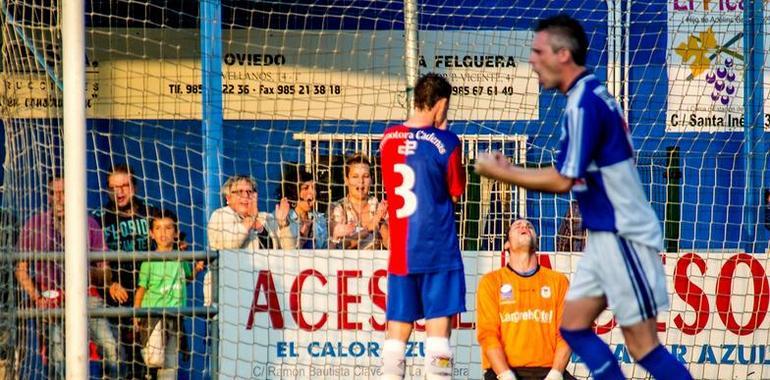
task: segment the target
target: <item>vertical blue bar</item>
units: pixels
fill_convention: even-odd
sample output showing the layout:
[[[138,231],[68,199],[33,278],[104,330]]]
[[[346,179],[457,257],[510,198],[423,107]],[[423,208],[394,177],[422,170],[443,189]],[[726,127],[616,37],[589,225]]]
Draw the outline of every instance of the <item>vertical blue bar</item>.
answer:
[[[221,166],[222,148],[223,101],[222,96],[222,37],[221,0],[201,0],[199,7],[200,20],[201,76],[203,89],[202,94],[202,119],[203,141],[205,148],[205,188],[205,218],[206,222],[215,209],[220,207]],[[211,339],[211,345],[208,349],[207,356],[210,360],[211,378],[218,378],[218,318],[208,325]],[[216,294],[218,275],[216,271],[212,275],[213,299],[217,300]],[[203,245],[208,248],[207,238],[204,233]],[[209,270],[216,270],[217,266],[213,265]]]
[[[757,217],[761,208],[762,195],[761,197],[762,171],[764,167],[766,150],[764,140],[764,118],[763,85],[764,80],[763,67],[764,56],[763,13],[764,0],[745,0],[744,5],[744,49],[745,65],[744,98],[744,151],[746,194],[744,206],[743,228],[744,232],[742,240],[746,253],[754,253],[756,249],[757,238],[756,233],[759,227],[759,221]]]

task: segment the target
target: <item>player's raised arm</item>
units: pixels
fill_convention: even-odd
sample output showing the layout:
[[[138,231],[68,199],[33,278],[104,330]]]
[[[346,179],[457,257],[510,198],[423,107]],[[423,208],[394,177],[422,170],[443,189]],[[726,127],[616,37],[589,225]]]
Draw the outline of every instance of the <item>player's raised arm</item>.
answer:
[[[475,165],[475,169],[476,173],[482,176],[529,189],[538,191],[556,193],[565,193],[571,190],[574,180],[571,178],[565,177],[553,167],[546,168],[530,169],[512,165],[502,153],[498,152],[481,154],[477,159]]]

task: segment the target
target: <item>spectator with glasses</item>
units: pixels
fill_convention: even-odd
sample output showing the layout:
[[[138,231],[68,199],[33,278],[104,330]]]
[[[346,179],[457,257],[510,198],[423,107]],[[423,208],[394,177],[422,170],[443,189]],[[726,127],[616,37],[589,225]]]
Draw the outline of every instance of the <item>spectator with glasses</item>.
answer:
[[[104,240],[108,250],[139,253],[151,251],[148,216],[157,212],[157,208],[147,202],[136,194],[137,180],[131,167],[126,164],[116,164],[108,170],[105,184],[108,190],[109,201],[100,208],[92,212],[92,216],[98,221],[104,234]],[[132,260],[109,261],[110,273],[105,273],[104,280],[105,286],[97,288],[108,307],[133,306],[139,267],[142,261]],[[140,346],[136,344],[130,318],[122,317],[110,318],[111,323],[118,326],[119,343],[126,357],[127,367],[119,376],[126,379],[145,379],[146,369],[141,359]],[[187,243],[179,242],[183,250]]]
[[[252,177],[244,175],[235,175],[226,180],[221,189],[227,205],[214,211],[209,219],[207,230],[209,248],[213,250],[244,249],[252,251],[264,248],[280,247],[277,237],[279,233],[270,227],[278,225],[272,214],[258,211],[258,194],[256,190],[256,182]],[[209,306],[212,302],[212,287],[211,272],[207,272],[203,278],[204,305]],[[276,227],[282,229],[287,227]]]
[[[256,182],[252,177],[243,175],[236,175],[229,178],[224,184],[221,191],[225,198],[226,206],[215,210],[210,217],[207,229],[210,249],[214,250],[233,249],[246,249],[253,250],[278,247],[277,241],[277,232],[269,227],[275,225],[272,214],[265,212],[260,212],[258,208],[258,194],[256,190]]]

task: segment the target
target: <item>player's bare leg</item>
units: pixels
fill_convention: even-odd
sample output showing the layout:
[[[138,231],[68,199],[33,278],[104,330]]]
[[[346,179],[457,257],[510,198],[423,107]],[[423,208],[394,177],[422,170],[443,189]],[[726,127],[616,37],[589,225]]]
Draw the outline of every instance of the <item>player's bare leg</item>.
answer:
[[[405,355],[406,343],[412,333],[413,324],[396,321],[388,321],[386,339],[383,346],[382,356],[383,360],[382,375],[382,380],[399,380],[403,379],[405,372]]]
[[[606,297],[598,297],[584,298],[573,300],[567,300],[564,307],[561,327],[568,330],[580,330],[592,327],[595,320],[599,315],[607,306]]]
[[[440,380],[451,379],[453,368],[453,354],[449,344],[449,339],[451,332],[451,317],[440,317],[426,320],[425,358],[424,363],[426,380]]]
[[[629,353],[634,359],[638,360],[644,357],[648,354],[660,344],[657,334],[657,323],[656,318],[650,318],[633,325],[621,327]]]

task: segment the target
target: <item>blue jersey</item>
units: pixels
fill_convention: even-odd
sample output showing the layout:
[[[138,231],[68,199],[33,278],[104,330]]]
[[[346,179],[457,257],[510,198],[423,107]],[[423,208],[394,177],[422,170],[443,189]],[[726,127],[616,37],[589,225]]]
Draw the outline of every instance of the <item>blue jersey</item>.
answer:
[[[619,105],[592,73],[585,72],[573,85],[567,93],[568,102],[561,124],[560,150],[557,157],[556,168],[563,176],[575,179],[572,190],[578,202],[584,228],[590,231],[607,231],[616,233],[626,239],[657,248],[662,250],[662,239],[659,222],[644,193],[636,167],[630,133]]]
[[[453,197],[459,197],[465,189],[465,175],[461,163],[461,147],[459,138],[452,132],[431,127],[414,128],[398,125],[385,131],[380,148],[383,178],[388,204],[390,240],[389,273],[400,275],[458,269],[463,267],[455,223]]]

